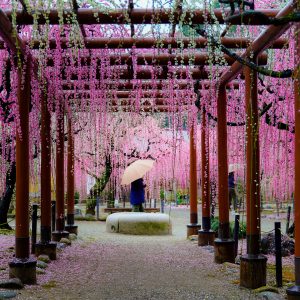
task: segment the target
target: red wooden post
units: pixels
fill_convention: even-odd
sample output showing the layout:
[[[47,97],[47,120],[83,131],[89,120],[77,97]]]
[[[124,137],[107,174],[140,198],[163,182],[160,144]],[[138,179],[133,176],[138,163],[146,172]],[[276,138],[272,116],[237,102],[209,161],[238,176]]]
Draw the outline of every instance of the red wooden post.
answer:
[[[69,233],[65,229],[65,216],[64,187],[64,137],[64,108],[63,103],[60,103],[57,108],[56,115],[57,128],[56,129],[57,133],[56,142],[56,230],[52,234],[52,239],[55,241],[59,241],[63,237],[68,237]]]
[[[228,182],[228,168],[227,145],[227,118],[226,107],[227,103],[226,94],[226,89],[224,85],[220,85],[218,88],[217,101],[217,115],[218,119],[217,126],[217,139],[218,143],[217,147],[218,165],[218,188],[219,220],[219,224],[218,237],[215,241],[215,263],[231,262],[235,262],[234,251],[234,240],[230,239],[229,222],[229,205]]]
[[[36,259],[30,258],[29,241],[29,107],[31,99],[31,62],[30,58],[27,58],[27,63],[18,68],[18,88],[17,93],[19,113],[19,125],[16,134],[16,215],[15,220],[16,224],[15,239],[15,257],[9,264],[9,273],[10,277],[15,277],[20,278],[23,283],[32,284],[36,284]]]
[[[65,228],[69,233],[73,233],[77,234],[78,232],[78,226],[74,226],[74,191],[75,193],[74,184],[74,136],[72,122],[71,118],[69,116],[68,121],[68,146],[67,167],[67,225]]]
[[[47,104],[47,92],[42,90],[41,95],[41,129],[40,133],[41,137],[41,238],[40,242],[36,244],[35,251],[37,257],[41,254],[45,254],[48,255],[50,259],[55,260],[56,258],[56,243],[51,242],[51,115],[48,109]]]
[[[202,110],[202,117],[201,140],[201,161],[202,169],[201,167],[202,185],[202,230],[198,230],[198,246],[212,245],[214,244],[215,232],[211,230],[210,193],[209,158],[209,134],[207,126],[206,113],[205,107]]]
[[[197,200],[197,167],[196,146],[194,132],[194,124],[193,124],[190,131],[190,224],[187,225],[187,236],[194,235],[198,234],[198,230],[199,230],[201,226],[198,223]]]
[[[295,187],[294,200],[295,232],[295,285],[287,289],[288,300],[300,300],[300,187],[299,183],[300,179],[300,63],[299,65],[300,57],[300,27],[298,22],[295,29],[295,42],[296,40],[295,49],[295,68],[294,90],[295,106]],[[298,0],[298,9],[300,9],[300,4]]]
[[[41,109],[41,241],[44,243],[48,243],[51,239],[51,131],[51,118],[50,113],[47,106],[47,97],[42,90]]]
[[[260,180],[259,135],[258,97],[257,88],[257,72],[253,71],[249,68],[245,66],[244,70],[245,78],[245,94],[246,116],[246,128],[247,132],[246,145],[246,160],[247,164],[246,173],[246,187],[247,231],[247,254],[241,257],[240,282],[241,286],[252,288],[257,288],[266,285],[266,257],[260,254],[260,233],[261,229],[260,218]],[[256,59],[253,60],[256,64]]]
[[[17,93],[19,110],[19,128],[17,129],[16,144],[16,248],[16,258],[29,258],[29,104],[31,100],[30,71],[29,64],[27,64],[25,74],[22,74],[22,70],[18,70],[18,89]],[[22,89],[22,78],[24,78],[24,89]]]

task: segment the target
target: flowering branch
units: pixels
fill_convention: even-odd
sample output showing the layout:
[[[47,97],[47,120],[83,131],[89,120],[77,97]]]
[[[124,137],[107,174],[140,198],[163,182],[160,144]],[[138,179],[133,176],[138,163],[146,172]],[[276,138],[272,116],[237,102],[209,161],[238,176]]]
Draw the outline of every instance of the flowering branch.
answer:
[[[220,50],[243,65],[246,66],[255,71],[266,76],[268,76],[276,78],[289,78],[293,76],[293,70],[289,69],[281,71],[276,71],[267,69],[263,67],[261,67],[251,61],[244,59],[228,49],[228,48],[221,44],[214,38],[212,36],[208,35],[204,29],[195,27],[194,25],[190,26],[200,35],[208,39],[214,47],[220,47]]]
[[[235,22],[238,20],[249,19],[250,17],[253,18],[257,18],[263,21],[264,24],[269,25],[276,25],[274,26],[284,25],[291,22],[299,22],[300,20],[300,12],[296,12],[286,15],[288,16],[276,18],[277,17],[269,17],[263,13],[258,11],[250,10],[252,11],[247,11],[240,14],[230,16],[224,20],[227,23]]]

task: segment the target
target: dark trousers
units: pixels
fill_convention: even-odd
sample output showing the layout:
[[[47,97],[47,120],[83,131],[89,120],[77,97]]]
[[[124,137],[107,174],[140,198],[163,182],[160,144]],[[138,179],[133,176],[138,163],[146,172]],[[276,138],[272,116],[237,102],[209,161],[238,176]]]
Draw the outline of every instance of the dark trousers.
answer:
[[[144,212],[143,204],[141,203],[142,204],[133,205],[132,210],[132,212]]]

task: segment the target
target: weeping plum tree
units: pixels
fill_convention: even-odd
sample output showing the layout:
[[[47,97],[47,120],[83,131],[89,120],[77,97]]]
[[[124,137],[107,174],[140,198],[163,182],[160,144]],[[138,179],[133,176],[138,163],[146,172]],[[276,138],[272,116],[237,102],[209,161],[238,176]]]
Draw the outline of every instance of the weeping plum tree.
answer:
[[[84,171],[96,180],[90,191],[90,197],[93,198],[101,194],[107,186],[110,181],[111,183],[110,187],[112,196],[115,197],[115,178],[119,182],[123,171],[128,164],[138,159],[158,159],[170,153],[170,141],[164,135],[163,130],[155,119],[151,117],[146,117],[146,121],[142,122],[143,116],[138,116],[134,119],[123,118],[124,116],[113,115],[109,117],[110,127],[105,131],[98,132],[95,130],[89,144],[84,145],[90,149],[94,149],[93,152],[84,150],[83,146],[76,146],[77,152],[76,156],[77,162]],[[107,144],[97,143],[102,140],[107,140]],[[145,128],[145,122],[149,126]],[[89,140],[86,137],[85,143]],[[78,139],[79,143],[82,141]]]

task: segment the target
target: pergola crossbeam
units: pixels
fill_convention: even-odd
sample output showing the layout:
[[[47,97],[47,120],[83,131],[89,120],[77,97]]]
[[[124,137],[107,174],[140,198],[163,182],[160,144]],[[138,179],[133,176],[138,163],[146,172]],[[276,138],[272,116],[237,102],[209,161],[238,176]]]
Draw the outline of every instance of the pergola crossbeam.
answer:
[[[26,46],[19,36],[14,30],[12,25],[10,21],[7,17],[6,15],[0,7],[0,35],[7,47],[8,48],[15,54],[20,54],[24,56],[26,56]]]
[[[161,65],[175,65],[179,66],[184,65],[188,66],[197,65],[207,65],[214,64],[210,54],[206,52],[200,53],[193,53],[181,55],[173,54],[162,54],[154,55],[150,53],[139,54],[135,56],[135,58],[137,65],[150,65],[155,64],[156,66]],[[133,58],[131,54],[123,54],[119,55],[110,55],[108,59],[109,59],[110,65],[113,67],[121,65],[127,65],[131,66],[133,63]],[[259,56],[258,63],[260,65],[267,65],[267,55],[268,54],[264,53]],[[91,66],[91,58],[90,58],[85,56],[81,58],[81,66]],[[223,55],[222,57],[226,63],[230,65],[236,61],[228,55]],[[53,58],[49,58],[47,65],[50,66],[54,66],[54,62]],[[98,57],[93,57],[92,59],[99,62],[104,58],[100,56]],[[221,62],[216,62],[215,64],[219,65]]]
[[[166,48],[183,49],[187,48],[192,49],[203,48],[207,47],[207,39],[201,37],[192,40],[188,38],[181,38],[179,39],[170,37],[168,38],[163,38],[159,40],[152,38],[135,38],[127,37],[120,38],[88,37],[84,37],[85,49],[126,49],[134,47],[141,49],[161,49]],[[247,48],[253,41],[246,38],[237,38],[223,37],[220,41],[226,48],[237,49]],[[284,38],[280,38],[274,41],[273,41],[269,48],[272,49],[277,49],[288,48],[288,40]],[[25,43],[31,45],[33,49],[40,49],[41,42],[37,40],[29,41],[24,38]],[[65,38],[60,38],[60,47],[63,49],[67,49],[71,47]],[[50,38],[49,43],[49,49],[56,49],[57,47],[56,40]],[[4,49],[4,45],[3,41],[0,41],[0,49]]]
[[[79,24],[91,25],[102,24],[173,24],[179,21],[183,23],[203,24],[207,22],[213,25],[216,21],[220,24],[225,24],[224,15],[226,15],[227,10],[217,9],[214,10],[214,16],[210,15],[208,11],[198,9],[198,10],[183,11],[181,18],[179,12],[170,9],[154,10],[135,8],[130,11],[130,20],[128,19],[129,11],[122,9],[118,9],[103,11],[87,8],[80,8],[77,12],[77,19]],[[16,25],[33,25],[35,20],[38,25],[45,25],[48,21],[52,25],[59,25],[61,21],[67,24],[74,10],[67,9],[63,11],[61,20],[60,18],[60,11],[51,9],[49,13],[41,10],[34,11],[30,14],[20,10],[16,11]],[[239,25],[243,24],[250,25],[267,25],[266,20],[262,18],[245,17],[244,19],[236,19],[231,21],[231,25]],[[261,13],[269,17],[275,17],[279,10],[271,9],[261,9],[255,11]],[[11,20],[13,14],[11,10],[4,11]]]
[[[141,87],[144,89],[148,88],[149,89],[154,89],[159,90],[161,89],[166,90],[166,85],[163,81],[159,80],[153,80],[149,81],[145,80],[138,82],[119,80],[115,81],[109,80],[107,81],[103,81],[104,86],[108,88],[117,89],[121,90],[120,92],[131,90]],[[193,88],[194,80],[181,80],[176,82],[174,88],[176,90],[184,89],[188,88]],[[62,86],[63,90],[73,90],[77,87],[76,81],[63,81]],[[201,89],[213,89],[214,87],[209,80],[203,80],[199,83],[201,83]],[[231,88],[235,89],[239,89],[239,81],[232,81],[225,87],[231,90]],[[85,83],[79,88],[87,90],[90,90],[90,83]]]
[[[277,39],[289,29],[292,23],[288,23],[286,24],[277,26],[271,25],[257,37],[254,41],[246,50],[242,56],[244,58],[260,55],[259,54],[270,46],[273,41]],[[240,62],[236,61],[230,68],[227,72],[223,74],[219,81],[221,84],[225,84],[236,77],[242,70],[243,66]],[[276,17],[283,17],[288,15],[292,13],[296,7],[297,0],[291,0],[285,7],[285,8],[280,11]]]

